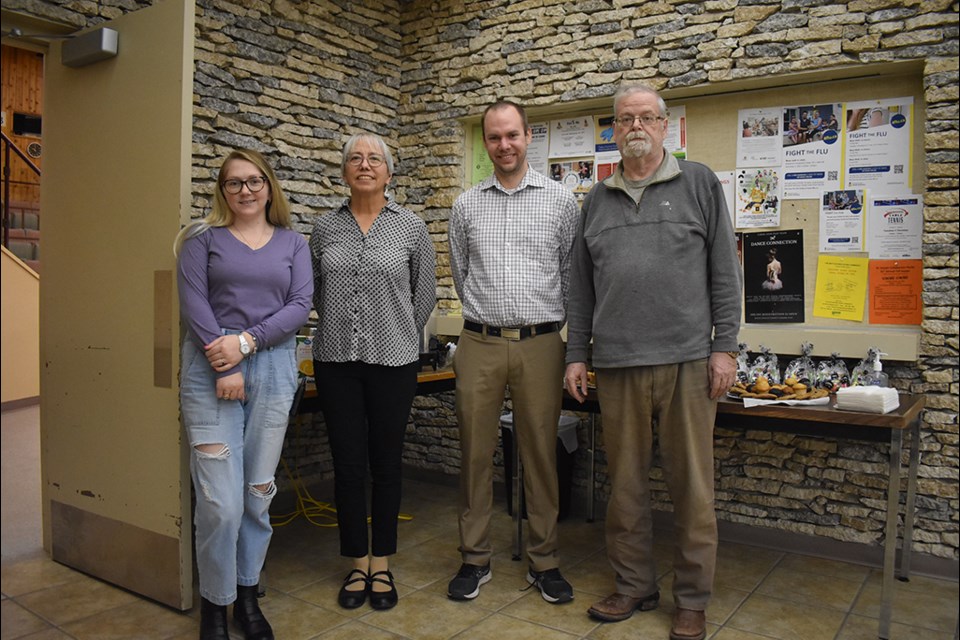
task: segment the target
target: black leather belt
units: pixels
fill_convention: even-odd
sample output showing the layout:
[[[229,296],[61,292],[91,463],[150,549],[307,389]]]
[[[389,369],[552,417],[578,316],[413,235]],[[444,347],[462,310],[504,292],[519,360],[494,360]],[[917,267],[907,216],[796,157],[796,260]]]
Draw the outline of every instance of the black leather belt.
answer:
[[[561,325],[557,322],[553,322],[514,328],[504,328],[485,325],[466,320],[464,320],[463,327],[465,329],[489,336],[500,337],[511,340],[521,340],[527,338],[559,331]]]

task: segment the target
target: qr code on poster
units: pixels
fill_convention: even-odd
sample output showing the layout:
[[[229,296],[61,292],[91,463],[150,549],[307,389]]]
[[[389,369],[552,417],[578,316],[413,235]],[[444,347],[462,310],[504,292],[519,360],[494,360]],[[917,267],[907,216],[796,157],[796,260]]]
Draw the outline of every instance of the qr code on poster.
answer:
[[[838,178],[838,172],[836,171],[829,171],[827,175],[828,182],[829,181],[836,181]]]
[[[895,174],[902,174],[904,169],[904,168],[902,164],[900,165],[894,165],[893,169]]]

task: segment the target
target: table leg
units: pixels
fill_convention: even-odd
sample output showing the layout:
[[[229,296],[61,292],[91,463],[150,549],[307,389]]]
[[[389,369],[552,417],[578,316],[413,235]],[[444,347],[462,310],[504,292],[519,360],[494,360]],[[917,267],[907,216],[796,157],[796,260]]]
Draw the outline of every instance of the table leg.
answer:
[[[512,560],[517,561],[521,560],[523,543],[523,514],[525,507],[525,499],[523,487],[523,471],[521,465],[519,449],[519,440],[516,436],[517,430],[516,413],[514,418],[513,467],[512,487],[514,498],[514,539]]]
[[[590,458],[588,479],[587,482],[587,522],[593,523],[595,519],[595,478],[596,456],[596,434],[595,413],[591,412],[590,417],[589,444]]]
[[[889,464],[887,502],[880,612],[878,636],[882,640],[889,640],[890,636],[891,610],[893,595],[897,540],[897,523],[899,511],[900,463],[902,449],[902,432],[894,428],[891,433],[889,456]]]
[[[912,535],[914,523],[916,489],[920,447],[920,428],[922,412],[911,426],[911,444],[909,462],[907,486],[907,494],[905,507],[903,541],[901,551],[898,579],[902,581],[909,581],[912,550]]]

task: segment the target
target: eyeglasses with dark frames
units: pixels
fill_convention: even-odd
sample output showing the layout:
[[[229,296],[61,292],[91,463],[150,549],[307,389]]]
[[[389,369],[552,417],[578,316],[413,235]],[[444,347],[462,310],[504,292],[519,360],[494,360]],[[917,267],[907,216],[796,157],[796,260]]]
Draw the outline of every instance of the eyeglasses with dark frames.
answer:
[[[262,190],[266,184],[266,178],[262,176],[254,176],[246,180],[232,179],[226,180],[222,182],[222,186],[225,191],[230,194],[235,195],[240,193],[245,185],[252,194]]]

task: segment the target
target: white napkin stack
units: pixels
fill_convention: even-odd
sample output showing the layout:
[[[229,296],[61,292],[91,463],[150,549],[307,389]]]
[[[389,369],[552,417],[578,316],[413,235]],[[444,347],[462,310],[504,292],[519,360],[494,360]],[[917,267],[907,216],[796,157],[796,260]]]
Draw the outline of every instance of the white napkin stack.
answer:
[[[836,393],[836,408],[840,409],[885,414],[899,407],[899,396],[896,388],[872,386],[857,386],[855,387],[841,388]]]

